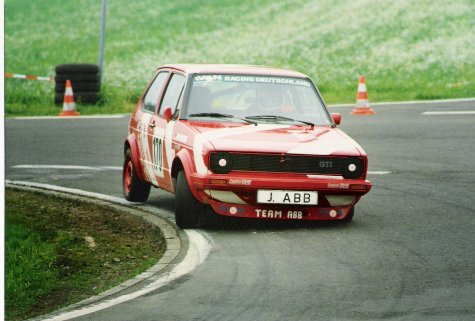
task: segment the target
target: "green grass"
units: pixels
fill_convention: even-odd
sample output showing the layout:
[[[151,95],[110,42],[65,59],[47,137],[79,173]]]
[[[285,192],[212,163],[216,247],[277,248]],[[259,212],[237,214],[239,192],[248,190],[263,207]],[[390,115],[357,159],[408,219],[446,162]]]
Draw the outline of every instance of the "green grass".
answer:
[[[277,1],[197,0],[158,1],[152,0],[132,1],[117,0],[108,2],[104,81],[106,86],[100,108],[80,107],[82,113],[111,112],[129,112],[157,66],[176,62],[261,64],[294,69],[308,74],[319,86],[327,103],[352,103],[355,99],[358,75],[366,75],[370,100],[374,102],[427,99],[475,97],[475,47],[472,42],[475,31],[475,2],[469,0],[447,1],[416,1],[324,0],[320,1],[290,0]],[[93,0],[68,1],[54,0],[33,1],[29,0],[5,0],[5,69],[10,72],[44,75],[54,75],[54,66],[63,63],[96,63],[99,42],[100,2]],[[26,81],[6,79],[6,109],[8,115],[57,111],[58,107],[52,107],[52,84],[27,85]]]
[[[6,316],[8,320],[22,320],[50,312],[59,308],[97,294],[134,276],[145,270],[158,261],[165,249],[165,242],[159,229],[143,222],[140,218],[103,207],[36,193],[6,189],[6,226],[5,259],[6,293],[5,300]],[[88,240],[94,240],[93,246]]]
[[[6,268],[6,288],[8,292],[5,304],[9,312],[9,316],[14,318],[22,314],[22,311],[27,310],[36,303],[36,299],[46,294],[54,288],[57,274],[52,268],[55,260],[55,246],[47,242],[43,242],[41,234],[21,225],[15,224],[6,225],[6,233],[7,237],[5,246],[5,250],[7,255]]]

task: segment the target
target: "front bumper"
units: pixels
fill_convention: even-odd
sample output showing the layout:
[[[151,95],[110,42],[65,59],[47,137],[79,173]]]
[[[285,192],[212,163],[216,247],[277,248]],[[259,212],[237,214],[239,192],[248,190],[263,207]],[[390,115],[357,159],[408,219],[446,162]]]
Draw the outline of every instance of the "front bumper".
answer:
[[[361,197],[371,189],[371,183],[365,179],[344,179],[338,176],[293,174],[287,175],[267,173],[233,173],[220,175],[212,174],[204,177],[196,175],[190,177],[190,188],[199,201],[210,205],[217,214],[226,216],[265,219],[327,220],[337,220],[344,219]],[[297,205],[261,204],[257,203],[257,193],[258,189],[277,190],[308,191],[318,191],[318,204],[313,206],[303,205]]]
[[[288,220],[340,220],[345,219],[350,212],[353,206],[324,207],[316,206],[294,206],[282,205],[280,206],[263,204],[261,205],[245,205],[225,203],[213,200],[208,201],[216,213],[224,216],[261,219]]]

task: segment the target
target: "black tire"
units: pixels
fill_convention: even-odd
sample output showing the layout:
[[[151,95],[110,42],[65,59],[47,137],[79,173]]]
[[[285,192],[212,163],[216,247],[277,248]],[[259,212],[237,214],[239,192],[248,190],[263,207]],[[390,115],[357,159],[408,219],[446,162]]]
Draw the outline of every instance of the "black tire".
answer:
[[[122,178],[123,192],[125,199],[131,202],[144,202],[148,199],[150,192],[151,188],[150,184],[141,180],[138,176],[131,157],[131,153],[130,149],[126,149]]]
[[[73,94],[75,101],[75,102],[83,104],[93,104],[97,103],[100,99],[100,94],[96,92],[74,92],[73,90]],[[54,103],[57,105],[62,105],[64,100],[64,93],[56,93],[55,96]]]
[[[199,221],[199,218],[204,208],[204,206],[196,200],[192,193],[190,189],[184,171],[179,171],[177,178],[177,182],[175,194],[175,219],[177,226],[183,229],[189,228],[193,228],[197,226]]]
[[[98,65],[90,64],[60,64],[62,65],[57,65],[55,69],[57,75],[72,74],[97,74],[99,73],[99,69]]]
[[[97,92],[78,92],[78,93],[73,95],[75,96],[77,102],[84,104],[96,104],[100,99],[101,98],[99,93]]]
[[[353,206],[347,216],[343,219],[341,220],[344,222],[351,222],[353,220],[354,214],[355,209],[354,206]]]
[[[71,81],[71,85],[73,90],[73,92],[99,92],[100,90],[100,84],[97,82],[75,82]],[[55,92],[58,93],[64,94],[66,85],[65,83],[56,83],[55,88]]]
[[[71,85],[73,89],[73,92],[79,92],[86,91],[99,92],[101,87],[99,83],[97,82],[75,82],[71,81]],[[54,91],[58,94],[64,93],[64,92],[66,88],[66,81],[63,85],[63,83],[56,83],[56,86],[54,86]]]
[[[65,84],[66,80],[70,80],[73,84],[76,83],[100,83],[100,75],[98,74],[63,74],[61,75],[57,75],[55,76],[55,80],[56,84]]]

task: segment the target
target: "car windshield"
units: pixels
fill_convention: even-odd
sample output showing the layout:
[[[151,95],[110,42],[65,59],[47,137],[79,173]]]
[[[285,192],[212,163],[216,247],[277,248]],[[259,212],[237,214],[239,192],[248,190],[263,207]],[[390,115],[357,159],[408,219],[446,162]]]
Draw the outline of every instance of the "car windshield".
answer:
[[[215,121],[240,121],[244,119],[259,123],[280,123],[296,125],[332,125],[333,123],[329,115],[310,80],[299,78],[249,75],[201,74],[193,77],[192,85],[184,118],[193,119],[206,118]],[[218,114],[229,117],[213,117]]]

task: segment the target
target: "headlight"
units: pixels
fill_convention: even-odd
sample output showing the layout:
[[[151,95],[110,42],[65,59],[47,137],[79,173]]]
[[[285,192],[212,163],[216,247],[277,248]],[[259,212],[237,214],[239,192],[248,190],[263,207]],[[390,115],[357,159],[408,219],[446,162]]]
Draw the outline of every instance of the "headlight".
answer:
[[[343,177],[349,179],[355,179],[361,177],[363,173],[364,169],[364,160],[360,158],[349,158],[342,163],[342,169],[341,167]]]
[[[232,170],[234,166],[233,157],[229,153],[223,152],[219,152],[217,153],[212,153],[210,157],[210,167],[213,172],[219,174],[224,174],[228,173]]]

